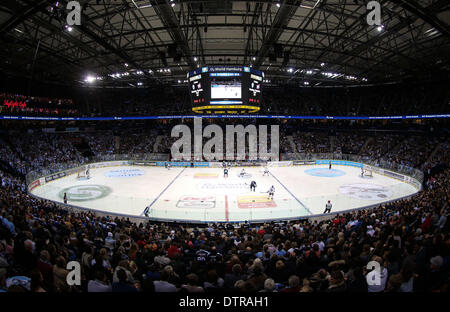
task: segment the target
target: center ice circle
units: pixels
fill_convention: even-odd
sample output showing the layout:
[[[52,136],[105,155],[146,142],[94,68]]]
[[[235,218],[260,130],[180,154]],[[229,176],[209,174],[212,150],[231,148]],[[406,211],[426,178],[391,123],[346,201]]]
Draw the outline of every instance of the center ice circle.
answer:
[[[336,169],[320,168],[313,168],[311,169],[305,170],[305,173],[312,176],[321,177],[339,177],[345,175],[345,172],[341,170]]]

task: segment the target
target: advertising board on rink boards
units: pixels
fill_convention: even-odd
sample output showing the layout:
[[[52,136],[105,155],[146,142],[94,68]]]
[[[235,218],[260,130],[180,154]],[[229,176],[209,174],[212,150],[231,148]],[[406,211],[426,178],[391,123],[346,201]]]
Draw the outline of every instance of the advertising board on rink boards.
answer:
[[[361,163],[351,161],[339,160],[331,160],[331,163],[333,165],[339,165],[356,167],[361,168],[363,167],[363,164]],[[316,160],[315,163],[317,165],[328,165],[330,161],[330,160]]]

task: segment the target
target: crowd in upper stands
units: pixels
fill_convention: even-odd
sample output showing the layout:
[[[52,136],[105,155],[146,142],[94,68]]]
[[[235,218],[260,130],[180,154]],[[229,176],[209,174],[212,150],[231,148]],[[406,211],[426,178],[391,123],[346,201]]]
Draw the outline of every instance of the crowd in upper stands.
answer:
[[[86,142],[94,155],[152,151],[155,146],[163,152],[169,142],[165,136],[155,139],[162,133],[127,130],[122,132],[48,133],[20,133],[0,138],[0,292],[204,292],[225,291],[248,292],[403,292],[420,291],[447,292],[449,284],[449,204],[450,170],[448,166],[449,142],[447,138],[400,134],[335,132],[332,138],[320,132],[290,132],[292,139],[282,131],[283,147],[288,152],[307,153],[325,152],[350,153],[376,158],[385,157],[425,170],[424,190],[414,197],[367,210],[338,214],[329,219],[242,225],[215,224],[204,227],[199,226],[148,222],[136,224],[122,218],[98,216],[91,212],[70,212],[52,202],[41,200],[27,194],[23,173],[61,162],[81,163],[87,160],[77,143]],[[78,260],[82,269],[81,286],[71,286],[65,281],[68,274],[66,263]],[[366,276],[373,277],[374,271],[367,267],[369,260],[379,264],[381,281],[379,285],[368,284]]]

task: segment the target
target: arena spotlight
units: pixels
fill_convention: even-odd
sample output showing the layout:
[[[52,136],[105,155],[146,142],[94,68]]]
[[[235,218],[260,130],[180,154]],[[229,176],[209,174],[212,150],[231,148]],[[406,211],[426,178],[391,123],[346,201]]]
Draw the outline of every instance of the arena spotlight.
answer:
[[[282,5],[281,4],[280,2],[277,2],[276,5],[278,8]]]
[[[93,76],[89,76],[91,75],[87,76],[85,79],[85,82],[90,83],[92,83],[97,79]]]
[[[384,25],[381,25],[377,27],[377,29],[380,33],[383,29],[384,31]]]
[[[194,57],[194,61],[197,61],[199,59],[196,57]]]

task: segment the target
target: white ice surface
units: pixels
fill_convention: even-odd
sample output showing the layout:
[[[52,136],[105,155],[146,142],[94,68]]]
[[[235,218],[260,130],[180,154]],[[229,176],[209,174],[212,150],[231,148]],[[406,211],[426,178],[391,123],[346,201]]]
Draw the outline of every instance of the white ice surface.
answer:
[[[74,187],[98,185],[109,187],[111,191],[108,195],[100,198],[80,201],[71,201],[69,195],[69,204],[91,209],[133,216],[142,216],[145,208],[150,205],[150,217],[174,220],[211,221],[233,221],[256,220],[299,217],[323,213],[327,200],[331,200],[334,212],[369,206],[414,194],[418,191],[411,185],[374,173],[374,178],[360,178],[360,168],[341,166],[332,167],[342,171],[346,174],[339,177],[317,177],[309,175],[304,171],[313,168],[328,168],[324,166],[270,167],[270,176],[263,176],[262,168],[245,168],[252,177],[245,179],[237,177],[242,168],[231,168],[228,178],[223,178],[223,169],[213,168],[172,168],[168,170],[162,167],[122,166],[90,169],[91,178],[87,180],[79,180],[73,175],[50,182],[34,189],[32,194],[62,203],[63,190]],[[108,177],[107,174],[114,170],[131,170],[142,170],[143,175],[131,177]],[[273,184],[275,188],[274,202],[267,200],[267,191]],[[256,192],[250,192],[249,185],[253,179],[257,184]],[[88,188],[80,190],[90,197],[92,191]]]

